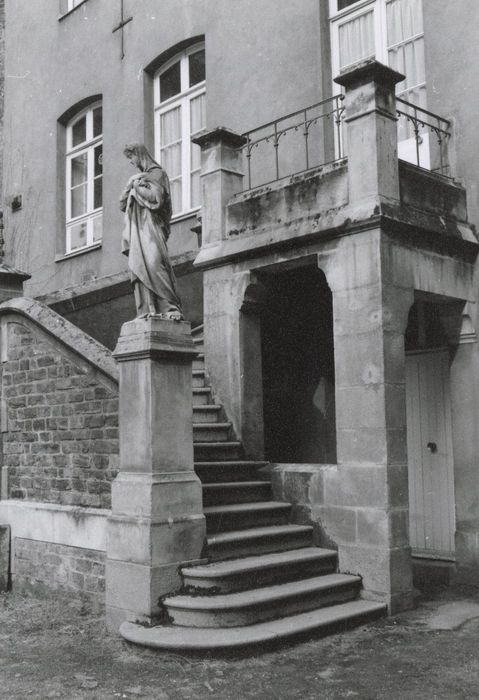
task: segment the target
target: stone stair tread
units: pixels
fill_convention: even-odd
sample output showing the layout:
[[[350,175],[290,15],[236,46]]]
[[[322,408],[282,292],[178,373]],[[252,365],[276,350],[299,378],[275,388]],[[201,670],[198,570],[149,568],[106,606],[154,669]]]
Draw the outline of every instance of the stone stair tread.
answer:
[[[312,533],[314,527],[306,525],[300,525],[289,524],[285,525],[278,525],[250,528],[242,530],[237,530],[217,533],[213,535],[208,535],[207,540],[209,545],[232,543],[239,540],[253,540],[259,537],[275,537],[286,536],[290,534],[305,533]]]
[[[199,404],[197,404],[193,406],[193,410],[197,409],[203,411],[218,412],[220,411],[222,407],[218,404],[207,404],[203,405]]]
[[[286,510],[291,508],[291,504],[280,501],[281,502],[273,501],[258,501],[260,502],[247,503],[229,504],[214,506],[208,506],[203,509],[205,515],[233,513],[250,512],[261,510],[267,511],[268,510],[273,510],[277,509]]]
[[[255,467],[260,468],[265,466],[269,463],[260,461],[234,460],[229,461],[227,460],[220,460],[216,461],[195,461],[195,466],[202,467],[202,468],[217,467],[223,465],[229,465],[227,467],[236,466],[240,469],[242,468]]]
[[[272,481],[253,480],[255,481],[245,481],[223,482],[219,482],[203,484],[203,490],[207,490],[211,491],[229,489],[239,489],[260,487],[265,486],[270,486]]]
[[[364,600],[356,600],[349,602],[335,605],[252,625],[227,628],[201,628],[173,626],[157,626],[148,628],[134,622],[123,622],[119,632],[126,641],[149,647],[171,649],[202,649],[229,648],[269,642],[295,635],[325,629],[366,618],[386,614],[386,605],[377,602]]]
[[[193,427],[201,427],[201,429],[207,428],[215,429],[219,429],[219,428],[223,429],[230,428],[232,424],[229,422],[218,422],[208,423],[204,422],[206,423],[193,423]]]
[[[337,556],[336,550],[325,549],[317,547],[306,547],[295,550],[266,554],[210,563],[204,565],[184,567],[181,574],[188,577],[215,578],[252,573],[259,570],[291,564],[299,564]]]
[[[228,447],[232,447],[237,448],[241,447],[241,443],[237,441],[233,441],[211,442],[200,442],[194,441],[195,446],[203,447],[208,449],[218,447],[223,448]],[[217,424],[213,424],[216,426]],[[226,460],[221,460],[224,461]]]
[[[166,598],[163,602],[167,607],[188,609],[219,610],[235,609],[275,602],[279,604],[284,600],[292,596],[298,596],[361,583],[361,578],[358,576],[334,573],[336,574],[326,574],[296,581],[231,593],[223,593],[215,595],[178,595]]]

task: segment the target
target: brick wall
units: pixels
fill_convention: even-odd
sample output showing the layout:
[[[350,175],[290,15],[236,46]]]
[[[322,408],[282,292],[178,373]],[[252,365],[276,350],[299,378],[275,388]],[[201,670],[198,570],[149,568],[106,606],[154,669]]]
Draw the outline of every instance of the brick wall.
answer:
[[[118,390],[116,382],[110,379],[95,366],[34,324],[26,320],[5,323],[2,331],[5,335],[8,347],[7,358],[3,357],[1,378],[3,454],[3,465],[8,466],[9,498],[55,503],[106,508],[110,507],[110,486],[118,467]]]
[[[13,570],[14,574],[14,587],[18,590],[33,590],[38,593],[39,589],[71,591],[77,594],[95,610],[100,611],[104,604],[104,568],[105,553],[93,550],[22,538],[15,538]]]

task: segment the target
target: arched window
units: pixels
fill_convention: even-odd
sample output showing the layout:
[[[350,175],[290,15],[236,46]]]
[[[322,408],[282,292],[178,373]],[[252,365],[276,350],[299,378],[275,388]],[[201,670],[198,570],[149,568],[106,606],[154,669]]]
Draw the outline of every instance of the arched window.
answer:
[[[68,122],[66,132],[67,144],[66,164],[66,253],[97,244],[102,239],[102,192],[103,188],[102,153],[102,103],[95,103],[79,113]]]
[[[183,214],[200,207],[200,147],[190,142],[192,137],[205,129],[205,50],[203,44],[196,44],[176,56],[163,65],[155,75],[154,88],[155,116],[155,156],[165,169],[170,179],[172,196],[173,215]]]

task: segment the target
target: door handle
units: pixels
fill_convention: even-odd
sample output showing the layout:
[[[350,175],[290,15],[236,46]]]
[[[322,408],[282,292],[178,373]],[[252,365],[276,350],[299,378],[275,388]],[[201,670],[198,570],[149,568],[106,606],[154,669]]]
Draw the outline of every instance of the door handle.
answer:
[[[427,443],[427,447],[433,455],[434,454],[437,452],[437,444],[434,442],[429,442]]]

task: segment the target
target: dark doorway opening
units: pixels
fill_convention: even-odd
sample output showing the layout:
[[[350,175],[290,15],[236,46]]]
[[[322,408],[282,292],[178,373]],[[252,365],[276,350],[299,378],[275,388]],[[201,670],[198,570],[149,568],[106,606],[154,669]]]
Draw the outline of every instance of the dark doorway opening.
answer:
[[[263,276],[262,282],[266,288],[268,300],[261,319],[265,455],[270,461],[288,463],[336,463],[335,403],[334,398],[334,362],[332,296],[323,273],[315,267],[302,267]]]

